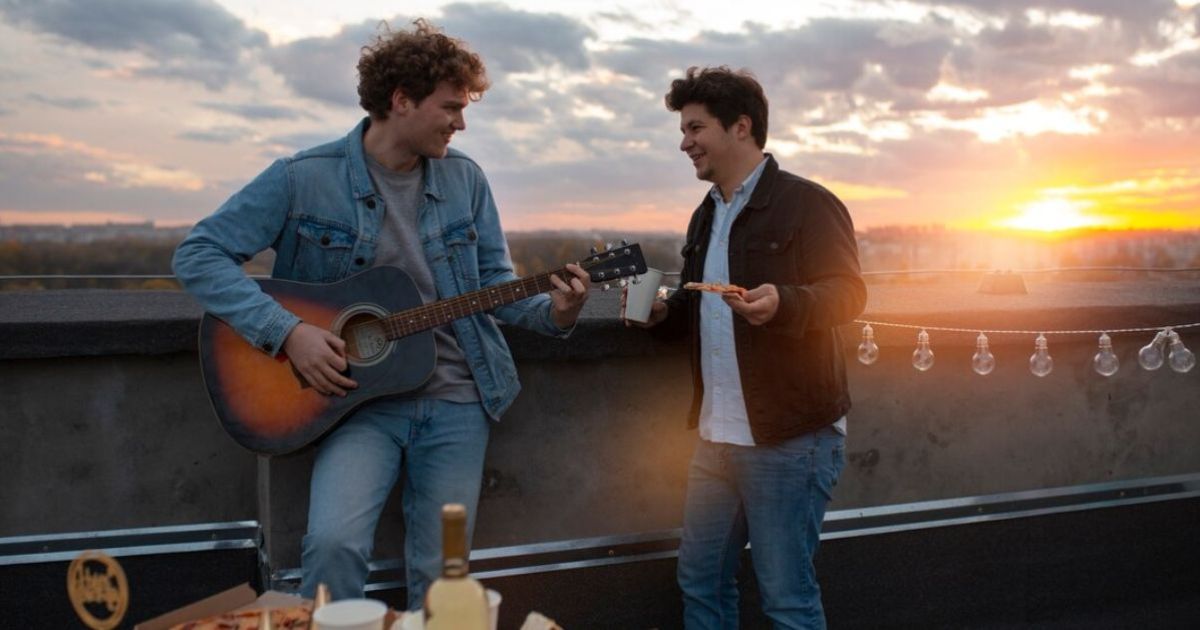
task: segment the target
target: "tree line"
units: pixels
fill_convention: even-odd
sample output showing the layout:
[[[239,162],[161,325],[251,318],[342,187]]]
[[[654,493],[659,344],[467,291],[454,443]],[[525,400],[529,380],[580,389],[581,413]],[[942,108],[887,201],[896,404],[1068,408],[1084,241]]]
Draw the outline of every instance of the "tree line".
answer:
[[[115,239],[85,243],[31,242],[0,241],[0,290],[28,290],[79,288],[168,290],[179,289],[171,274],[170,261],[177,243],[169,240]],[[592,246],[603,250],[606,242],[619,243],[622,237],[640,244],[649,266],[666,271],[677,271],[680,266],[680,251],[683,241],[683,235],[660,233],[645,233],[628,235],[545,232],[514,232],[507,235],[516,274],[525,276],[556,269],[569,262],[576,262],[587,256]],[[244,267],[250,275],[269,275],[274,259],[273,252],[268,250],[248,262]],[[164,276],[159,278],[65,278],[60,276]]]

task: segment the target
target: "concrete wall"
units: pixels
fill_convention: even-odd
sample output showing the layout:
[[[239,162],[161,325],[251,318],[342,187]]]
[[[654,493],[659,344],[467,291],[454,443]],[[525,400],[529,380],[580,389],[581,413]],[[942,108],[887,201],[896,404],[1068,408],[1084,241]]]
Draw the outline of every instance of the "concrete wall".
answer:
[[[0,295],[0,519],[0,536],[246,519],[263,521],[274,567],[295,567],[306,514],[310,451],[261,461],[226,438],[212,416],[191,347],[198,310],[174,293],[62,292],[43,295]],[[1136,352],[1151,334],[1114,336],[1122,371],[1107,380],[1091,370],[1095,336],[1051,338],[1055,371],[1043,380],[1028,373],[1032,336],[992,336],[997,371],[983,378],[968,369],[975,334],[933,334],[937,362],[932,372],[918,373],[910,365],[915,331],[879,329],[882,357],[874,366],[848,365],[855,405],[849,421],[848,463],[832,508],[841,509],[1200,471],[1200,373],[1146,372],[1136,367]],[[686,463],[696,435],[682,426],[690,387],[684,347],[656,345],[643,331],[626,329],[613,319],[612,293],[594,296],[576,337],[564,342],[508,331],[526,389],[494,432],[487,459],[476,546],[483,547],[667,529],[680,526]],[[874,290],[867,319],[940,324],[966,318],[983,327],[1087,327],[1100,318],[1114,326],[1200,321],[1200,291],[1190,284],[1184,298],[1117,305],[977,312],[912,307],[886,289]],[[377,556],[398,557],[403,544],[398,497],[393,495],[379,530]],[[858,343],[858,325],[843,330],[850,357]],[[141,316],[108,321],[117,303]],[[1188,330],[1184,342],[1200,350],[1200,337]],[[121,328],[98,342],[95,332]]]

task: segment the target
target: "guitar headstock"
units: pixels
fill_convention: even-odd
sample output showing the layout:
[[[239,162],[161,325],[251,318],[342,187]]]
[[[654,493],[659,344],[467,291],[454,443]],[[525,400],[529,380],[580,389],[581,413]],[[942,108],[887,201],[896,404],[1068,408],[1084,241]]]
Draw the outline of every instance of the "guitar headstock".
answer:
[[[597,252],[593,249],[592,254],[578,264],[589,273],[592,282],[599,283],[605,283],[615,281],[627,277],[646,273],[647,267],[639,244],[622,244],[615,246],[611,246],[603,252]]]

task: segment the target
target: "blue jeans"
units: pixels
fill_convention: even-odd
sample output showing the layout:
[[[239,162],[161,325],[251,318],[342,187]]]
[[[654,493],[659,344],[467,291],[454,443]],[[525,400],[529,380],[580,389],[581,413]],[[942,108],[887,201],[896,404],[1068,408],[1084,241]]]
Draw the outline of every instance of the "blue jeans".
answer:
[[[462,404],[430,399],[376,401],[358,410],[319,444],[313,470],[307,533],[303,538],[301,594],[312,597],[319,582],[326,583],[334,600],[363,597],[376,527],[386,501],[401,472],[405,471],[402,506],[405,526],[405,560],[409,610],[421,607],[427,586],[441,573],[441,506],[449,502],[463,503],[468,509],[468,542],[473,528],[490,425],[485,412],[479,403]]]
[[[748,541],[764,612],[777,628],[825,629],[825,620],[813,563],[825,510],[844,463],[844,437],[830,426],[775,445],[746,447],[698,440],[689,470],[683,532],[678,563],[678,581],[683,593],[685,626],[689,630],[738,629],[738,591],[736,575],[742,550]]]

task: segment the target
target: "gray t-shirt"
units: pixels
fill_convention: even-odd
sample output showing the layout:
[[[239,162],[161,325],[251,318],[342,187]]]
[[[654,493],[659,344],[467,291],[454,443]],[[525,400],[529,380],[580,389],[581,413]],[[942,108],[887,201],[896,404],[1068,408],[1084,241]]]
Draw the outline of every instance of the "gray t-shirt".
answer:
[[[424,201],[423,162],[409,172],[392,171],[367,155],[368,169],[376,188],[383,200],[384,214],[376,252],[375,266],[388,265],[400,268],[411,276],[425,304],[439,299],[430,268],[424,256],[419,233],[418,215]],[[433,329],[438,357],[434,373],[424,387],[409,395],[414,397],[433,398],[457,402],[472,402],[480,400],[472,374],[450,324]]]

